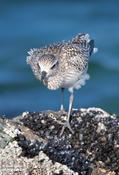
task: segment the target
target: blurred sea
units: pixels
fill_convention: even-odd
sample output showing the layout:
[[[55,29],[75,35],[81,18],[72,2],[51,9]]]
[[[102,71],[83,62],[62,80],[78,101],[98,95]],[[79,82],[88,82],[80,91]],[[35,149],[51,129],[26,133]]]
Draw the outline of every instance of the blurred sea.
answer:
[[[31,48],[36,48],[52,43],[70,39],[78,33],[82,32],[88,33],[95,39],[95,43],[99,50],[97,54],[92,56],[89,66],[90,79],[84,87],[83,87],[75,93],[75,99],[74,108],[87,107],[95,106],[96,107],[100,107],[110,112],[119,113],[119,1],[113,0],[101,0],[93,1],[89,0],[75,1],[46,1],[26,0],[16,1],[14,0],[6,1],[1,0],[0,3],[0,115],[5,115],[9,117],[14,116],[24,111],[39,111],[51,109],[52,110],[58,110],[60,107],[60,90],[55,91],[51,91],[44,87],[34,76],[30,68],[26,63],[27,52]],[[69,94],[66,90],[65,99],[65,107],[68,108],[68,100]]]

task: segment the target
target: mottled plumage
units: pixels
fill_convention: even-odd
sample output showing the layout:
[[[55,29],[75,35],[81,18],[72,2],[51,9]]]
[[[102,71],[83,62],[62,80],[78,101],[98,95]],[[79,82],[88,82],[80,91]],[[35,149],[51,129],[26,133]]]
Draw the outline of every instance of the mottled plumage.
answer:
[[[46,47],[41,48],[37,49],[31,49],[28,53],[30,54],[27,58],[27,63],[31,65],[32,70],[37,78],[43,82],[49,89],[55,90],[59,88],[68,88],[71,93],[72,98],[73,96],[73,91],[74,89],[78,89],[83,85],[85,84],[85,81],[89,79],[89,75],[87,73],[89,58],[93,52],[97,51],[94,47],[94,40],[91,40],[88,34],[79,34],[69,42],[65,42],[57,44],[53,44]],[[72,105],[73,100],[70,99],[70,104],[68,116],[68,126],[71,131],[71,127],[69,125],[69,119],[71,111]]]

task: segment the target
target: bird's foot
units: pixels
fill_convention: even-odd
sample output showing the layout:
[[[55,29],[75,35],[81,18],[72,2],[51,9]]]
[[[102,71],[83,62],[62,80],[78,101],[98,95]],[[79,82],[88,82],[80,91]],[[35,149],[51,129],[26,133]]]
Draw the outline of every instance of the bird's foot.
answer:
[[[71,127],[69,121],[67,120],[64,124],[63,122],[63,126],[60,134],[61,137],[64,132],[65,128],[68,128],[73,135],[74,133],[74,132]]]

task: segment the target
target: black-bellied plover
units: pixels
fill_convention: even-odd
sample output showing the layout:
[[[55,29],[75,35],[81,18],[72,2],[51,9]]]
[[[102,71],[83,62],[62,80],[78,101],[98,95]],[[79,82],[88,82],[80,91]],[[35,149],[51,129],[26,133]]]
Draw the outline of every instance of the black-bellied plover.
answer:
[[[94,46],[94,40],[90,39],[90,38],[89,34],[78,34],[77,36],[70,41],[57,44],[53,44],[46,47],[41,48],[37,49],[32,49],[28,52],[29,56],[27,58],[27,62],[31,67],[33,72],[38,79],[42,81],[44,85],[45,85],[49,88],[47,89],[55,90],[59,88],[61,88],[62,92],[62,96],[63,98],[63,93],[65,88],[69,88],[68,89],[71,94],[70,95],[69,104],[68,117],[66,122],[65,122],[61,132],[61,136],[64,131],[64,130],[67,126],[72,133],[73,133],[73,131],[70,125],[70,119],[74,95],[73,96],[74,89],[78,89],[82,86],[85,85],[86,80],[88,80],[89,76],[87,72],[88,66],[89,58],[93,52],[97,51],[97,50]],[[63,103],[61,103],[61,110],[63,110]]]

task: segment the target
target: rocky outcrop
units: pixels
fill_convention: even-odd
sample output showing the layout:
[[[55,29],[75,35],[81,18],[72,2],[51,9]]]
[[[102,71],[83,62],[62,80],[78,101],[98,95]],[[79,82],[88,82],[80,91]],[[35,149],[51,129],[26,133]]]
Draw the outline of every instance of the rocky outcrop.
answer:
[[[60,112],[48,111],[37,113],[33,113],[25,112],[21,115],[11,120],[4,118],[0,117],[0,175],[64,175],[119,175],[119,120],[118,116],[110,114],[98,108],[89,108],[87,109],[73,110],[72,115],[71,126],[74,131],[72,135],[68,129],[66,129],[61,137],[60,135],[62,124],[66,119],[66,112],[62,116]]]

